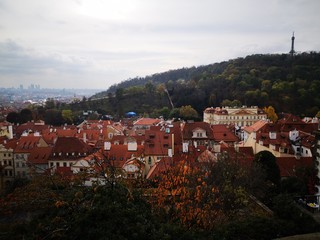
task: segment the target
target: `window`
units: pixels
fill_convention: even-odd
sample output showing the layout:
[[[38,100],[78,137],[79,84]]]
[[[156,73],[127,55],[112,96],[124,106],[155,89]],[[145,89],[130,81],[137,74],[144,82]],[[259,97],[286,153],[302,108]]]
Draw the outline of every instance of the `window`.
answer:
[[[50,167],[53,167],[53,162],[50,162]]]
[[[197,136],[198,137],[202,137],[202,133],[199,133],[198,131]]]
[[[16,162],[16,167],[19,168],[20,166],[19,162]]]
[[[67,167],[67,163],[65,162],[63,162],[63,166],[66,167]]]
[[[148,164],[151,164],[152,161],[150,156],[148,159]]]
[[[4,153],[4,157],[6,157],[6,153]]]
[[[8,163],[9,166],[12,166],[12,161],[9,160]]]

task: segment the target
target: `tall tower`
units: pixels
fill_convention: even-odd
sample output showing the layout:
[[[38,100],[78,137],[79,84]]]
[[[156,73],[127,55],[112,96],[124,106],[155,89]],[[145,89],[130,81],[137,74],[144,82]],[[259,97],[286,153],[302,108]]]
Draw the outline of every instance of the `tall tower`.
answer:
[[[291,51],[289,52],[291,55],[292,58],[295,52],[294,47],[294,42],[295,38],[294,35],[294,31],[291,39]]]

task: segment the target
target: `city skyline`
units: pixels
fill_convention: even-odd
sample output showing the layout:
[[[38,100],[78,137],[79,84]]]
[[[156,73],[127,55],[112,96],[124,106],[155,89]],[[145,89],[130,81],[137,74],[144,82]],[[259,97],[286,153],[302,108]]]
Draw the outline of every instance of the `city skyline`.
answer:
[[[195,0],[185,1],[179,0],[171,1],[117,0],[101,1],[97,0],[47,1],[31,0],[27,2],[3,0],[0,4],[0,87],[10,87],[27,86],[32,84],[47,88],[106,89],[112,85],[137,76],[141,77],[174,69],[209,64],[254,54],[290,53],[292,32],[295,31],[295,52],[320,51],[319,33],[320,16],[317,12],[320,7],[320,2],[313,0],[307,1],[257,1],[247,0],[239,2],[231,0],[225,1]]]

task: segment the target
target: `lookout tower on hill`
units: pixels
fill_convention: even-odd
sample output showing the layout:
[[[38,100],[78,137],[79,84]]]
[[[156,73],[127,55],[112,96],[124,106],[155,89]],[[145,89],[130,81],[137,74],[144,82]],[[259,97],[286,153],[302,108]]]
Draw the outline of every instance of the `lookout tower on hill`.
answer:
[[[290,54],[292,58],[295,53],[294,46],[294,42],[295,38],[294,35],[294,31],[293,34],[291,38],[291,49],[289,53],[290,53]]]

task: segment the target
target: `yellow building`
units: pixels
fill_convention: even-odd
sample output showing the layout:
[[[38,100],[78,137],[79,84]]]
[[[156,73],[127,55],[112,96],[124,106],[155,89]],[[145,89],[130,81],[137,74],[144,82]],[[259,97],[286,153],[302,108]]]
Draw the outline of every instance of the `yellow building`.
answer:
[[[1,143],[0,146],[0,190],[2,190],[5,186],[7,184],[12,181],[13,181],[14,177],[14,164],[13,149],[8,149],[4,146]]]

